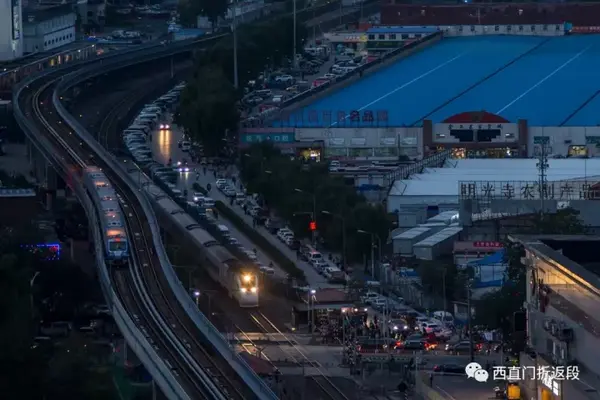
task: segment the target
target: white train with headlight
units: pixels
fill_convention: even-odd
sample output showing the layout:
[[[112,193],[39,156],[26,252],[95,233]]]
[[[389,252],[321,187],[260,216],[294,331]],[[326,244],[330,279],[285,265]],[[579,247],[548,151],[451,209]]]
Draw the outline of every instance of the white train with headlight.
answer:
[[[129,251],[128,240],[124,217],[120,203],[115,190],[111,183],[99,167],[88,167],[84,172],[84,184],[95,205],[102,232],[105,252],[105,259],[115,266],[122,265],[127,265],[129,260]]]
[[[169,196],[151,181],[149,177],[136,171],[131,171],[132,177],[141,183],[141,187],[152,201],[155,211],[160,218],[166,219],[179,231],[183,238],[180,244],[183,248],[191,248],[190,244],[195,247],[189,252],[200,255],[200,264],[214,280],[227,290],[230,297],[235,298],[241,307],[258,307],[259,303],[258,269],[254,266],[245,266],[211,235],[191,216]]]

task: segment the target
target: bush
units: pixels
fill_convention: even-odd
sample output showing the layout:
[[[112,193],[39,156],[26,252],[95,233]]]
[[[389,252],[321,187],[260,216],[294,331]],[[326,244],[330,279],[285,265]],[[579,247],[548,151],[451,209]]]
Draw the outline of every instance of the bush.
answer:
[[[218,211],[235,226],[238,230],[244,234],[276,263],[286,272],[295,278],[304,280],[305,278],[303,271],[297,267],[295,263],[291,260],[277,248],[272,244],[262,235],[249,225],[229,207],[221,201],[216,201],[215,205]]]

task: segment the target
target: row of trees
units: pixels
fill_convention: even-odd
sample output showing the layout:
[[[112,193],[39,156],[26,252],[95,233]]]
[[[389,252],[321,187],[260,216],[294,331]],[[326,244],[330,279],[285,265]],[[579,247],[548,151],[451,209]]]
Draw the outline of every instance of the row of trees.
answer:
[[[231,35],[220,40],[211,48],[198,52],[195,61],[194,74],[182,94],[180,106],[175,116],[175,122],[184,128],[193,139],[204,143],[206,155],[217,155],[225,144],[224,140],[228,134],[236,131],[240,118],[238,103],[243,94],[242,88],[251,80],[282,64],[283,60],[292,56],[293,50],[293,22],[291,17],[282,17],[278,19],[242,26],[238,33],[237,56],[239,88],[234,88],[234,43]],[[298,49],[306,37],[306,29],[299,24],[297,31]]]
[[[310,228],[311,214],[315,213],[318,233],[329,249],[341,253],[344,233],[346,238],[346,255],[349,262],[361,262],[371,251],[371,233],[384,244],[394,223],[394,217],[389,215],[381,205],[369,205],[362,196],[357,194],[355,188],[346,184],[342,179],[329,174],[327,164],[307,164],[298,159],[292,159],[267,143],[252,146],[241,158],[241,176],[250,193],[259,193],[268,207],[276,211],[278,215],[290,223],[297,235],[310,237],[311,233]]]
[[[67,398],[108,399],[114,396],[113,388],[108,384],[110,380],[93,370],[89,357],[89,348],[86,342],[74,336],[56,346],[33,346],[33,338],[36,334],[37,319],[30,281],[36,270],[42,274],[36,281],[36,286],[42,290],[38,297],[50,298],[54,292],[61,295],[53,296],[63,304],[77,300],[77,295],[71,291],[79,292],[87,290],[74,273],[80,269],[60,262],[46,262],[39,259],[38,255],[24,249],[22,245],[28,243],[38,243],[40,238],[34,236],[36,231],[33,226],[24,226],[18,229],[4,227],[0,232],[0,348],[0,364],[2,368],[0,375],[0,387],[6,399],[63,399]],[[55,285],[58,279],[61,285]]]

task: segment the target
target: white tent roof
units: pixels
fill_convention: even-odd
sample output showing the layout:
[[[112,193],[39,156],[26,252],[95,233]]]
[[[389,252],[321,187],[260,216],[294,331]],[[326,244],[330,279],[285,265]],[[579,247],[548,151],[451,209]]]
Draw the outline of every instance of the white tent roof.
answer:
[[[459,188],[459,182],[464,181],[501,182],[517,181],[526,182],[535,182],[539,181],[538,159],[468,159],[466,160],[449,160],[444,168],[427,168],[420,174],[412,175],[410,179],[396,181],[392,187],[389,195],[404,196],[458,196]],[[591,183],[600,182],[600,159],[548,159],[547,181],[577,180],[584,178],[589,179]]]

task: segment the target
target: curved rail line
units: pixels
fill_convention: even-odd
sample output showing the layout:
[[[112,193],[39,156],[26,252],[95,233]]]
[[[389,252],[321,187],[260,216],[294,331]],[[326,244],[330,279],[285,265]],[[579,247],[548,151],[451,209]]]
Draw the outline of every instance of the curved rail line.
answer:
[[[166,295],[157,284],[156,270],[162,268],[154,254],[152,243],[148,241],[149,229],[128,186],[119,184],[120,179],[110,172],[110,168],[102,168],[113,183],[121,197],[130,234],[132,238],[131,242],[137,263],[132,263],[130,271],[134,272],[137,267],[144,266],[140,271],[146,285],[153,285],[152,296],[155,301],[162,299],[163,319],[168,313],[167,323],[183,344],[185,349],[194,356],[182,360],[178,350],[159,329],[154,322],[138,288],[134,292],[135,284],[134,277],[129,273],[113,272],[112,276],[118,292],[126,304],[135,307],[130,312],[134,321],[141,324],[140,329],[160,352],[166,363],[192,399],[235,398],[229,394],[237,392],[227,379],[219,379],[218,369],[214,368],[215,362],[179,319],[181,313],[174,313]],[[55,151],[63,151],[61,157],[71,172],[69,179],[80,181],[83,170],[87,165],[96,165],[104,167],[77,137],[60,120],[51,108],[54,85],[59,78],[52,75],[38,81],[42,84],[31,91],[24,105],[26,110],[30,110],[28,115],[36,119],[43,131],[50,133],[49,137],[56,146]],[[207,388],[211,379],[218,382],[218,388]],[[192,338],[188,343],[183,337]],[[70,148],[73,152],[64,151]],[[200,363],[203,367],[197,368]]]

